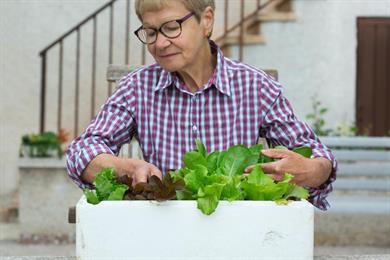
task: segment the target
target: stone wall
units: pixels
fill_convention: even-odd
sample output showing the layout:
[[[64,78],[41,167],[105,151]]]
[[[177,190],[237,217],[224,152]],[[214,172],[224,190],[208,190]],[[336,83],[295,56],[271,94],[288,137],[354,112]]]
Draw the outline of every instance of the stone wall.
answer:
[[[246,46],[243,61],[260,68],[278,68],[280,81],[284,85],[286,93],[299,117],[303,118],[311,109],[310,96],[317,94],[324,105],[330,109],[325,120],[333,127],[342,121],[352,122],[355,116],[356,40],[356,18],[360,16],[390,16],[390,6],[387,0],[359,0],[343,1],[339,0],[315,1],[298,0],[293,2],[297,18],[296,22],[274,22],[262,24],[262,30],[267,43],[263,45]],[[6,194],[16,189],[18,185],[18,172],[17,163],[20,138],[24,133],[38,132],[40,80],[40,60],[38,54],[43,48],[79,22],[107,1],[103,0],[64,1],[34,0],[6,0],[0,2],[0,36],[2,40],[0,51],[0,195]],[[107,38],[98,45],[98,53],[102,56],[98,60],[99,67],[97,73],[98,92],[97,109],[104,101],[107,93],[105,77],[108,39],[107,35],[108,11],[97,22],[103,26],[98,33]],[[74,100],[70,98],[74,90],[74,73],[69,73],[64,76],[64,102],[67,106],[64,110],[64,121],[71,122],[72,118]],[[50,58],[47,62],[52,65],[48,78],[48,95],[55,98],[58,79],[58,59]],[[125,35],[120,26],[116,26],[114,37],[119,38],[121,43],[114,49],[114,63],[124,63],[123,48]],[[88,57],[91,47],[88,52],[82,52],[82,75],[90,75],[91,61]],[[47,115],[48,129],[55,129],[57,122],[53,116],[57,110],[55,102],[47,107],[52,112]],[[70,58],[74,52],[75,37],[69,39],[64,55]],[[88,88],[82,88],[81,98],[83,105],[88,106]],[[91,78],[81,79],[80,86],[89,86]],[[131,51],[136,52],[137,41],[131,40]],[[138,27],[139,23],[135,17],[131,21],[132,28]],[[87,47],[91,45],[90,38],[81,39]],[[80,124],[85,126],[89,118],[80,118]],[[85,35],[92,37],[90,24]],[[114,17],[118,17],[123,8],[119,8]],[[220,27],[221,23],[217,21],[216,28]],[[57,47],[52,53],[59,52]],[[237,51],[233,48],[233,57]],[[240,13],[231,11],[232,15]],[[70,63],[63,66],[72,67]],[[137,64],[139,60],[132,60]],[[147,61],[152,62],[149,56]],[[124,1],[118,1],[123,5]]]
[[[75,236],[75,225],[68,223],[68,208],[76,205],[83,192],[67,177],[64,160],[52,159],[21,159],[19,162],[19,172],[20,176],[19,189],[19,208],[20,240],[23,242],[33,243],[52,242],[60,243],[67,242],[74,242]]]
[[[294,11],[297,18],[295,22],[269,22],[262,25],[261,29],[265,39],[265,44],[248,46],[244,50],[244,61],[259,68],[276,68],[279,72],[279,79],[285,90],[285,94],[291,102],[298,116],[303,119],[306,115],[312,111],[310,97],[316,96],[329,110],[325,117],[327,126],[333,128],[342,123],[352,123],[355,119],[356,73],[357,43],[357,17],[390,17],[390,3],[386,0],[337,0],[317,1],[297,0],[294,3]],[[232,51],[234,57],[238,57],[237,48]]]

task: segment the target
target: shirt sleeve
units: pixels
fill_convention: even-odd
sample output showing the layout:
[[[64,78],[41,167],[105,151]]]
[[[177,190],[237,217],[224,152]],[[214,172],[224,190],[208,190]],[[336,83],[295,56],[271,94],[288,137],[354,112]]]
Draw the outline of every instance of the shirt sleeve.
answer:
[[[329,204],[326,199],[327,195],[332,191],[332,182],[336,180],[337,162],[332,152],[319,139],[311,128],[306,123],[301,121],[295,116],[292,108],[287,98],[283,96],[281,86],[276,82],[271,79],[269,80],[263,80],[263,86],[261,91],[264,97],[262,103],[264,111],[261,133],[264,136],[274,145],[282,145],[291,149],[302,146],[311,146],[313,153],[312,158],[322,157],[328,159],[332,164],[332,171],[327,181],[317,188],[310,188],[309,191],[310,195],[309,200],[313,205],[322,210],[325,210],[329,208]]]
[[[119,84],[117,89],[101,108],[96,117],[91,122],[86,129],[81,135],[71,142],[66,151],[67,159],[67,168],[69,177],[82,189],[89,188],[93,188],[93,185],[83,182],[80,177],[82,173],[89,163],[99,154],[107,154],[118,155],[120,149],[123,144],[130,141],[136,130],[136,124],[134,119],[135,107],[134,88],[131,87],[131,80],[124,78]]]

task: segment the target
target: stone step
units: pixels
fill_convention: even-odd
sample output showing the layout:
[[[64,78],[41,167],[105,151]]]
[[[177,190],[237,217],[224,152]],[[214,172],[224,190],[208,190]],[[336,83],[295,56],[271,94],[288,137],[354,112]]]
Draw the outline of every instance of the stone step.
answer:
[[[341,161],[371,161],[386,162],[390,161],[390,151],[386,150],[339,150],[333,149],[332,152],[337,159]]]
[[[379,163],[375,162],[359,162],[349,163],[339,162],[338,171],[338,175],[341,176],[348,176],[346,177],[354,176],[379,177],[390,177],[390,162],[383,162]]]
[[[390,247],[390,196],[375,196],[353,195],[342,195],[332,193],[328,198],[331,208],[327,211],[316,210],[315,215],[315,244],[321,246],[367,246]]]
[[[0,241],[9,240],[19,240],[20,238],[20,227],[19,223],[8,223],[0,222]]]
[[[390,196],[385,196],[381,195],[377,196],[357,195],[338,195],[333,193],[328,196],[328,201],[332,207],[327,211],[330,213],[360,213],[369,214],[367,213],[376,214],[386,214],[390,216]]]
[[[390,195],[390,191],[386,191],[368,190],[344,190],[334,189],[332,193],[335,196],[340,196],[342,197],[347,196],[360,197],[358,196],[365,197],[375,197],[373,198],[380,197],[389,197]]]
[[[365,246],[390,247],[390,231],[389,214],[356,213],[338,212],[321,212],[317,211],[315,215],[315,235],[314,233],[315,241],[315,245],[320,246]]]
[[[19,195],[17,190],[15,190],[11,192],[0,196],[0,223],[4,222],[5,223],[15,223],[18,221],[19,211]]]
[[[9,223],[15,223],[18,221],[18,217],[19,213],[18,205],[16,205],[9,207],[0,209],[0,222]]]
[[[1,259],[4,260],[76,260],[75,251],[75,244],[56,245],[52,244],[28,245],[18,243],[17,241],[0,241],[0,245]],[[390,248],[382,247],[352,246],[316,246],[314,249],[314,259],[317,260],[350,260],[354,259],[365,260],[382,260],[390,258]]]
[[[390,178],[380,178],[376,179],[362,178],[341,178],[336,180],[333,185],[334,189],[343,190],[364,190],[385,191],[390,191]]]
[[[257,16],[257,21],[262,22],[289,22],[296,21],[297,19],[297,17],[294,12],[290,11],[292,12],[277,12],[259,13]]]

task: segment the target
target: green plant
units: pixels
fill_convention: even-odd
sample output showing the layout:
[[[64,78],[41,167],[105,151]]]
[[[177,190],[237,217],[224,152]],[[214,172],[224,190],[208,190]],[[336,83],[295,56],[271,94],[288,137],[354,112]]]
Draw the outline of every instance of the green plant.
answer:
[[[325,129],[325,121],[323,117],[328,111],[329,110],[325,107],[321,106],[321,102],[314,96],[312,98],[312,106],[313,112],[306,115],[306,119],[310,121],[311,121],[311,125],[313,129],[313,130],[316,134],[321,136],[325,136],[329,135],[332,131],[331,129]]]
[[[335,130],[331,131],[331,135],[334,136],[356,136],[358,129],[354,123],[350,124],[345,122],[338,125]]]
[[[49,157],[53,156],[53,153],[60,157],[63,155],[62,144],[67,141],[68,135],[64,129],[61,129],[59,133],[55,134],[56,133],[50,131],[44,132],[40,134],[30,134],[22,136],[21,146],[20,151],[20,156],[22,157],[26,155],[30,157]]]
[[[188,152],[184,156],[184,161],[185,167],[170,173],[175,180],[184,180],[185,184],[185,188],[176,192],[178,200],[197,200],[198,207],[204,214],[209,215],[214,212],[220,200],[234,201],[235,200],[269,200],[284,203],[292,199],[306,199],[308,196],[308,191],[302,187],[289,183],[294,177],[286,172],[282,181],[276,182],[270,177],[264,173],[260,165],[266,162],[275,161],[261,153],[263,146],[259,144],[249,147],[238,145],[233,146],[224,151],[217,151],[207,154],[204,145],[197,139],[197,150]],[[307,147],[294,148],[294,151],[304,156],[311,157],[311,148]],[[246,167],[253,164],[257,164],[248,176],[242,174]],[[274,147],[281,149],[286,147]]]
[[[129,187],[127,185],[118,183],[115,176],[113,169],[109,168],[103,170],[97,174],[94,183],[96,190],[92,190],[84,189],[83,191],[86,197],[88,202],[92,204],[97,204],[104,200],[122,200],[124,194]]]
[[[209,215],[215,211],[220,200],[234,201],[239,200],[268,200],[283,204],[291,200],[307,199],[309,194],[306,189],[290,182],[294,177],[286,172],[282,181],[276,182],[262,171],[261,163],[275,161],[261,153],[263,146],[259,144],[248,147],[241,145],[235,145],[223,151],[217,151],[207,154],[205,147],[200,140],[196,140],[197,149],[186,153],[183,160],[185,165],[184,167],[165,175],[162,181],[155,176],[151,176],[146,183],[139,183],[133,187],[131,178],[127,176],[116,178],[113,169],[105,169],[96,175],[94,183],[96,191],[83,190],[88,202],[92,204],[97,204],[104,200],[157,200],[161,201],[170,199],[187,200],[197,200],[198,207],[204,214]],[[310,147],[300,147],[292,150],[308,158],[313,154]],[[242,174],[247,166],[257,164],[248,176]],[[288,149],[278,145],[277,149]]]
[[[93,204],[97,204],[105,200],[154,200],[161,201],[175,199],[176,197],[176,190],[184,188],[184,181],[176,181],[175,183],[169,174],[165,175],[162,180],[155,176],[149,177],[147,183],[141,182],[133,186],[133,179],[126,175],[116,178],[113,168],[106,168],[97,174],[94,182],[93,183],[96,189],[92,190],[84,189],[84,193],[89,203]]]

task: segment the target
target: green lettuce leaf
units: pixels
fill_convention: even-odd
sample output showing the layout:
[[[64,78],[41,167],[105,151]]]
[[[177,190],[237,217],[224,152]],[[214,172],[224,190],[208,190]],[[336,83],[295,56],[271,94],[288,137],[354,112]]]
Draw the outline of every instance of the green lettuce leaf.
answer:
[[[300,186],[294,184],[290,184],[289,190],[285,197],[285,199],[292,199],[290,198],[299,199],[306,199],[309,197],[309,193],[308,190]]]
[[[216,151],[209,154],[206,159],[207,161],[207,168],[209,173],[211,173],[215,172],[218,167],[218,159],[220,155],[220,152]]]
[[[125,192],[130,188],[126,185],[118,185],[115,189],[115,190],[111,192],[107,199],[108,200],[122,200]]]
[[[204,188],[199,189],[197,203],[198,201],[198,207],[204,214],[208,215],[212,214],[215,210],[218,204],[224,184],[214,183],[215,184],[205,186]]]
[[[261,152],[262,149],[263,151],[263,145],[261,144],[256,144],[250,147],[249,148],[250,152],[254,155],[255,155],[259,156]]]
[[[304,146],[302,147],[294,148],[293,151],[307,158],[310,158],[312,155],[312,149],[310,147],[306,147]]]
[[[207,167],[207,161],[206,159],[200,152],[196,151],[190,151],[185,154],[183,158],[184,163],[187,168],[192,169],[196,168],[196,166],[201,165]]]
[[[208,215],[214,212],[220,200],[234,201],[235,200],[269,200],[277,202],[279,204],[285,204],[291,199],[308,199],[308,191],[304,188],[290,183],[293,176],[287,173],[284,174],[282,181],[277,182],[263,172],[260,164],[273,161],[275,160],[260,153],[263,148],[261,144],[252,146],[248,148],[242,145],[237,145],[230,147],[224,151],[214,151],[207,155],[204,146],[198,139],[197,144],[197,150],[188,152],[184,156],[184,161],[185,167],[177,170],[171,175],[174,180],[184,180],[185,188],[176,192],[177,199],[197,199],[198,207],[203,213]],[[245,169],[248,165],[256,165],[248,176],[242,176]],[[295,150],[307,156],[311,153],[311,148],[300,148]],[[278,146],[277,149],[287,149],[286,147]]]
[[[92,191],[87,189],[84,189],[83,192],[87,199],[87,202],[95,205],[99,203],[100,203],[100,201],[98,197],[95,192]]]
[[[201,141],[200,139],[196,139],[195,142],[196,142],[197,150],[205,159],[207,156],[207,154],[206,149],[204,145]]]
[[[107,168],[102,171],[98,174],[97,174],[94,182],[93,183],[95,186],[97,195],[100,201],[107,199],[109,197],[110,193],[114,191],[116,187],[115,186],[116,182],[115,179],[114,170],[111,168]]]
[[[201,188],[204,187],[206,181],[207,169],[205,166],[199,165],[195,165],[193,170],[188,173],[184,176],[184,179],[186,187],[187,188],[191,191],[195,193]]]
[[[227,200],[231,202],[231,201],[243,199],[243,193],[241,190],[241,176],[235,176],[233,177],[228,179],[228,180],[223,188],[221,195],[221,200]]]
[[[252,156],[252,155],[249,149],[241,145],[231,146],[227,151],[226,154],[222,162],[221,161],[223,169],[224,167],[225,172],[228,176],[241,175],[244,171],[247,166],[249,166],[248,157]]]

